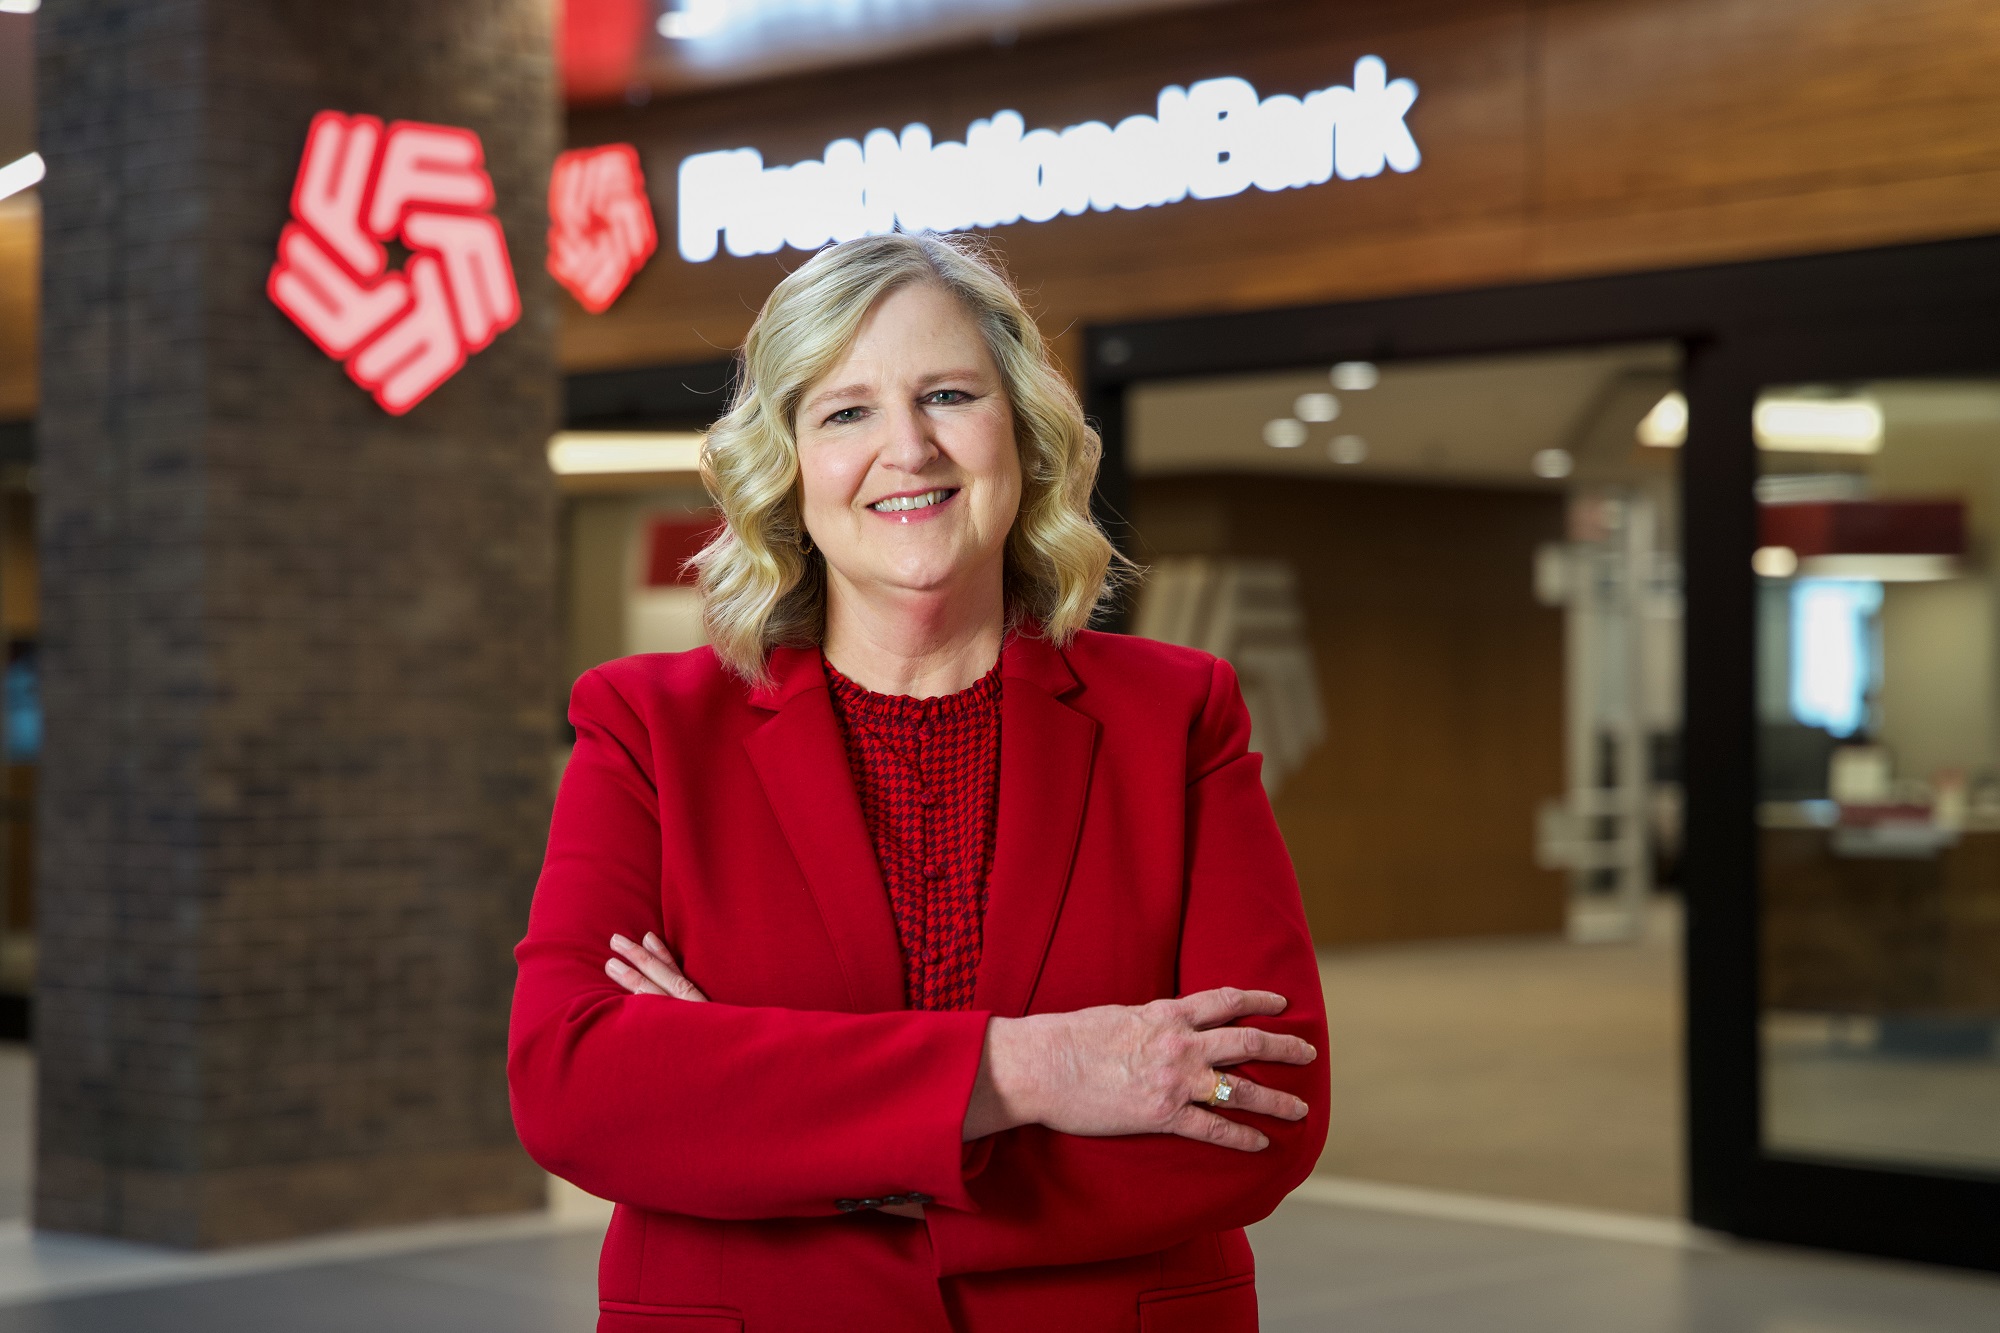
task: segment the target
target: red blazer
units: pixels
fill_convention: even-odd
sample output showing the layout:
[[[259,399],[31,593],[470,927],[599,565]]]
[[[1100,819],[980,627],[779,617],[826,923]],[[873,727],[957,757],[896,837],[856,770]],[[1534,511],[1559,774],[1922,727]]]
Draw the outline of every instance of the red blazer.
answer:
[[[618,1206],[601,1254],[599,1333],[763,1333],[768,1330],[1247,1333],[1257,1327],[1252,1258],[1242,1227],[1265,1216],[1312,1169],[1327,1131],[1327,1066],[1243,1065],[1245,1075],[1305,1097],[1312,1113],[1296,1125],[1252,1116],[1272,1146],[1252,1155],[1167,1135],[1083,1139],[1029,1125],[965,1146],[959,1136],[989,1017],[1148,1001],[1223,985],[1278,990],[1291,1007],[1263,1024],[1326,1048],[1323,997],[1294,875],[1247,745],[1249,721],[1231,667],[1205,654],[1120,635],[1083,633],[1065,650],[1019,635],[1003,651],[1001,774],[996,843],[974,1013],[907,1011],[897,937],[815,650],[778,650],[770,687],[752,689],[723,670],[710,650],[628,658],[588,672],[573,690],[577,744],[562,783],[527,936],[520,946],[508,1068],[520,1140],[543,1167]],[[629,994],[604,975],[609,935],[661,932],[711,1004]],[[835,1202],[919,1191],[934,1197],[925,1221],[838,1209]]]

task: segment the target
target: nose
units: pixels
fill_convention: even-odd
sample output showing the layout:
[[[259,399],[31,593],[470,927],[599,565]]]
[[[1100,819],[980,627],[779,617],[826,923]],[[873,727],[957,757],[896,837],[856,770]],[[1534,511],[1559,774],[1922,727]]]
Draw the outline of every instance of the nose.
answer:
[[[889,435],[878,458],[884,465],[911,473],[921,472],[940,452],[932,433],[931,422],[916,404],[905,403],[885,414]]]

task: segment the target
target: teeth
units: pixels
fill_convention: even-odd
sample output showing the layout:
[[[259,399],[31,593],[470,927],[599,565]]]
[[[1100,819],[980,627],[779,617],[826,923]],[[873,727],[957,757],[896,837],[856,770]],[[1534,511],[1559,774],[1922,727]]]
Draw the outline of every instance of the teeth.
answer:
[[[948,488],[943,488],[913,496],[891,497],[869,506],[877,512],[897,512],[919,509],[939,503],[954,492]]]

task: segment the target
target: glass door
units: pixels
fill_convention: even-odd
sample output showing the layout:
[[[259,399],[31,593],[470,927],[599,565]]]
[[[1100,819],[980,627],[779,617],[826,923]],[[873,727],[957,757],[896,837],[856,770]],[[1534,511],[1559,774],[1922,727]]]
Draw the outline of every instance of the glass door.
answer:
[[[1697,373],[1690,455],[1690,507],[1712,500],[1705,565],[1691,574],[1690,669],[1691,788],[1735,741],[1754,761],[1712,785],[1691,821],[1706,885],[1694,898],[1693,977],[1721,980],[1691,1027],[1695,1097],[1717,1093],[1696,1117],[1696,1217],[1745,1234],[2000,1268],[2000,568],[2000,349],[1991,323],[1929,322],[1842,332],[1798,331],[1714,349]]]

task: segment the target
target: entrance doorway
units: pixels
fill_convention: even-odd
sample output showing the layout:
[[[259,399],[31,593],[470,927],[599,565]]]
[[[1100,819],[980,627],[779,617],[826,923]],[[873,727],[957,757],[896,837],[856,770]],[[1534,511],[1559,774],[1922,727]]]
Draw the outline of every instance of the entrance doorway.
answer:
[[[1351,1179],[1669,1216],[1682,1213],[1677,904],[1670,896],[1678,855],[1679,624],[1676,453],[1685,424],[1677,345],[1645,344],[1482,357],[1365,361],[1133,383],[1123,403],[1131,551],[1149,570],[1130,617],[1132,632],[1207,648],[1235,664],[1322,957],[1332,1031],[1335,1121],[1321,1171]]]
[[[1611,863],[1673,877],[1685,904],[1680,955],[1687,1217],[1735,1235],[1989,1268],[2000,1267],[2000,1179],[1988,1142],[1959,1134],[1946,1154],[1924,1126],[1978,1124],[1990,1066],[1991,997],[1959,979],[2000,887],[1978,852],[1990,742],[1967,732],[1943,749],[1881,739],[1923,720],[1889,696],[1834,690],[1863,716],[1858,755],[1802,757],[1804,743],[1836,740],[1833,716],[1778,707],[1771,684],[1795,661],[1859,663],[1911,683],[1946,664],[1962,697],[1992,697],[1939,643],[1890,632],[1933,623],[1943,603],[1971,602],[1985,559],[1984,481],[1943,467],[1964,456],[1990,467],[1990,426],[1981,420],[1920,423],[1911,414],[1958,412],[2000,373],[2000,239],[1977,239],[1475,291],[1094,327],[1086,336],[1086,401],[1107,439],[1103,511],[1138,543],[1145,477],[1132,467],[1138,391],[1149,384],[1370,362],[1382,368],[1515,354],[1666,343],[1681,348],[1685,399],[1646,413],[1661,437],[1686,436],[1678,454],[1682,742],[1642,758],[1627,744],[1600,754],[1599,789],[1630,791],[1629,773],[1646,772],[1655,801],[1679,777],[1683,848],[1670,867],[1615,851],[1621,820],[1570,801],[1539,826],[1542,851],[1564,845],[1570,902]],[[1769,511],[1843,502],[1823,489],[1845,485],[1845,500],[1948,501],[1962,517],[1961,546],[1859,553],[1949,555],[1959,563],[1927,592],[1821,596],[1805,557],[1853,554],[1840,544],[1787,548],[1798,565],[1784,570],[1764,529]],[[1813,461],[1801,470],[1759,437],[1766,401],[1824,404],[1875,396],[1886,471]],[[1809,603],[1821,622],[1880,625],[1880,651],[1829,656],[1758,609],[1777,597]],[[1875,928],[1889,887],[1915,883],[1931,903],[1902,938]],[[1866,1084],[1885,1118],[1867,1125],[1825,1119],[1837,1080]],[[1847,853],[1890,843],[1945,853],[1895,864]],[[1571,569],[1549,560],[1538,584],[1572,590]],[[1831,944],[1844,947],[1845,992],[1832,992]],[[1628,625],[1598,642],[1605,654],[1641,635]],[[1850,833],[1868,821],[1925,827]],[[1927,468],[1934,496],[1908,490]],[[1496,987],[1487,1010],[1504,1011],[1509,997]],[[1505,1047],[1476,1047],[1481,1058],[1504,1060]],[[1887,978],[1900,958],[1917,972]]]

